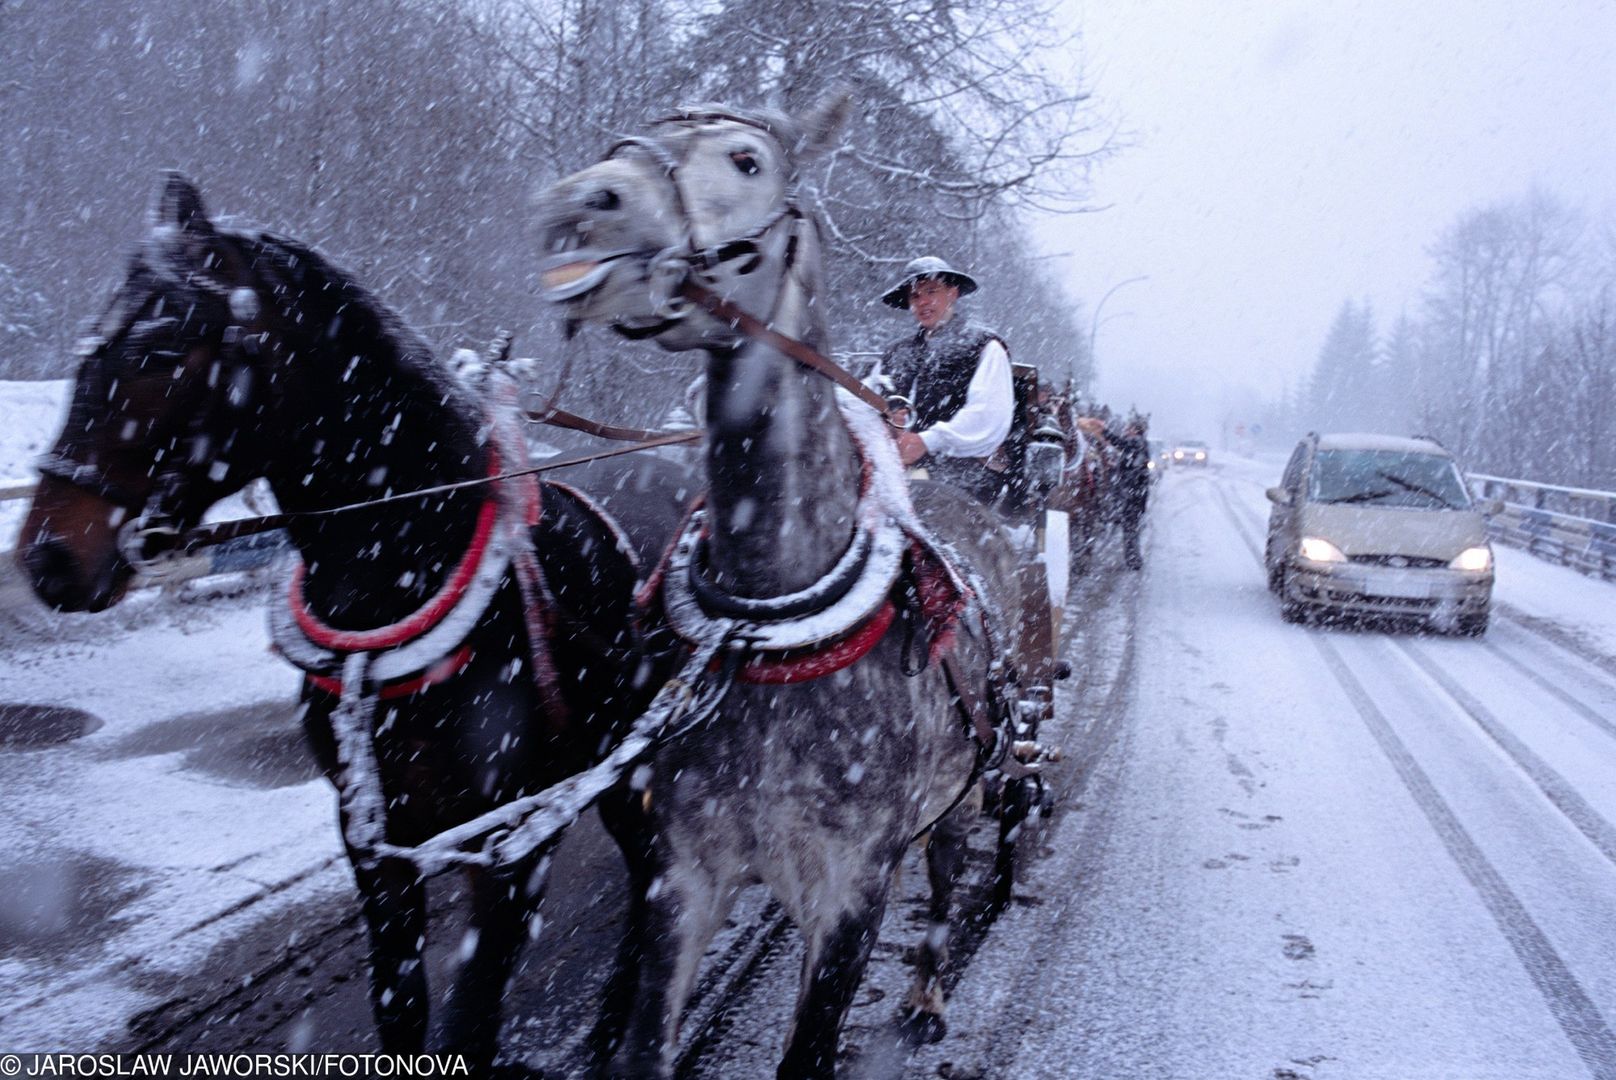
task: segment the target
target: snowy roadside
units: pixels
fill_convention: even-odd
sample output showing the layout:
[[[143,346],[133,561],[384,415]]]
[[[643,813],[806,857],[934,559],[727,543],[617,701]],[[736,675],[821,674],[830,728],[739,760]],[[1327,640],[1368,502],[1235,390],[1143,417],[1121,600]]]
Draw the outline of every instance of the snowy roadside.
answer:
[[[8,795],[0,836],[9,854],[0,867],[0,993],[9,1003],[0,1022],[0,1044],[27,1049],[117,1048],[128,1040],[131,1019],[162,1002],[164,988],[253,921],[350,885],[336,834],[334,800],[326,783],[313,777],[295,715],[296,676],[270,653],[261,595],[183,602],[153,592],[131,600],[128,612],[50,619],[41,611],[8,611],[0,635],[4,690],[0,710],[0,784]],[[62,741],[41,746],[35,706],[46,706]]]
[[[61,424],[71,383],[67,380],[32,382],[0,380],[0,490],[37,481],[33,461],[48,448]],[[25,499],[0,499],[0,553],[12,551],[28,504]]]
[[[0,784],[8,798],[0,838],[8,853],[0,866],[0,994],[8,1003],[0,1022],[0,1044],[42,1050],[118,1047],[128,1039],[131,1019],[162,1001],[164,986],[250,922],[348,884],[347,867],[340,859],[329,787],[311,776],[294,715],[297,678],[270,653],[262,595],[213,595],[191,602],[152,590],[134,595],[119,609],[98,615],[52,616],[27,594],[6,558],[0,580]],[[33,460],[46,449],[60,424],[71,383],[0,381],[0,487],[34,482]],[[11,550],[28,501],[0,501],[0,557]]]

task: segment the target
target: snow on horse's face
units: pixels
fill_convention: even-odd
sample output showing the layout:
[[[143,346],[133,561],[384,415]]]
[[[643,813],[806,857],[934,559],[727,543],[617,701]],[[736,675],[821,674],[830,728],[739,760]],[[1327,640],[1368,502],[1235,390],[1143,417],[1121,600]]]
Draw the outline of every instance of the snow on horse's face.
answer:
[[[660,122],[649,136],[621,141],[601,161],[556,183],[540,197],[544,257],[541,267],[541,295],[563,307],[570,321],[608,324],[631,338],[654,337],[667,349],[710,348],[735,341],[733,329],[697,311],[677,290],[690,272],[742,306],[761,306],[775,291],[789,230],[773,228],[793,201],[796,172],[801,163],[822,150],[839,127],[847,104],[840,98],[799,120],[775,114],[697,107]],[[725,247],[739,240],[750,240],[752,248]]]
[[[66,424],[41,465],[42,476],[18,541],[18,557],[38,597],[60,610],[102,610],[120,600],[134,570],[119,547],[120,529],[147,508],[161,486],[186,476],[184,500],[166,499],[161,509],[191,525],[205,508],[247,479],[223,460],[201,415],[217,407],[241,407],[250,377],[219,362],[231,325],[237,341],[257,318],[258,297],[238,290],[233,280],[243,273],[238,255],[216,237],[193,186],[173,175],[158,202],[152,231],[84,346]]]

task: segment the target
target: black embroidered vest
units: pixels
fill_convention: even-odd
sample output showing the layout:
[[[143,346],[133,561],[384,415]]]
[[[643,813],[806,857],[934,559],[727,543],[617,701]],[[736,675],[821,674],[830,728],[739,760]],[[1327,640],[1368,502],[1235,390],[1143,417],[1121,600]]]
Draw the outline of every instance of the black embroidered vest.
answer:
[[[923,328],[891,344],[883,354],[879,370],[891,380],[894,392],[909,399],[914,407],[912,430],[918,433],[953,417],[965,404],[969,386],[977,370],[983,350],[990,341],[1004,341],[997,333],[956,315],[929,337]],[[941,454],[929,456],[923,464],[934,478],[968,490],[984,502],[991,502],[1001,485],[1001,477],[984,466],[984,459],[949,457]]]
[[[929,337],[923,329],[890,345],[883,354],[880,370],[892,380],[895,392],[908,398],[914,405],[913,431],[920,432],[949,419],[964,406],[969,385],[977,370],[982,351],[990,341],[1004,341],[996,332],[955,316]]]

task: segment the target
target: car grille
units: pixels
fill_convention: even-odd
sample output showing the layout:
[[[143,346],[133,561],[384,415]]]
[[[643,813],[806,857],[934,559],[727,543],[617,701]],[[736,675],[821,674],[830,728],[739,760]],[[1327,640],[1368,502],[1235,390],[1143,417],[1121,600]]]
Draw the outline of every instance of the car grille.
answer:
[[[1357,564],[1425,569],[1446,567],[1447,561],[1435,558],[1414,556],[1374,554],[1357,554],[1350,557],[1350,562]]]

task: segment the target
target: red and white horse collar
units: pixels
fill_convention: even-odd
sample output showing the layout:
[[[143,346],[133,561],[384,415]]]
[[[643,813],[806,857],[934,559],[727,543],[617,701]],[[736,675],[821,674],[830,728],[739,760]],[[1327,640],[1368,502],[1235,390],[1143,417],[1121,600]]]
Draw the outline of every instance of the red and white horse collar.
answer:
[[[277,650],[325,690],[339,694],[344,657],[356,652],[375,652],[367,675],[376,685],[408,682],[408,690],[390,684],[381,692],[387,698],[414,691],[457,674],[469,661],[469,651],[461,647],[491,602],[513,560],[533,510],[526,499],[502,498],[496,485],[482,506],[471,543],[438,592],[410,615],[385,626],[357,631],[332,629],[309,610],[301,592],[305,568],[301,561],[294,567],[287,589],[287,603],[271,605],[271,637]],[[489,445],[489,476],[498,476],[502,461],[497,446]]]

